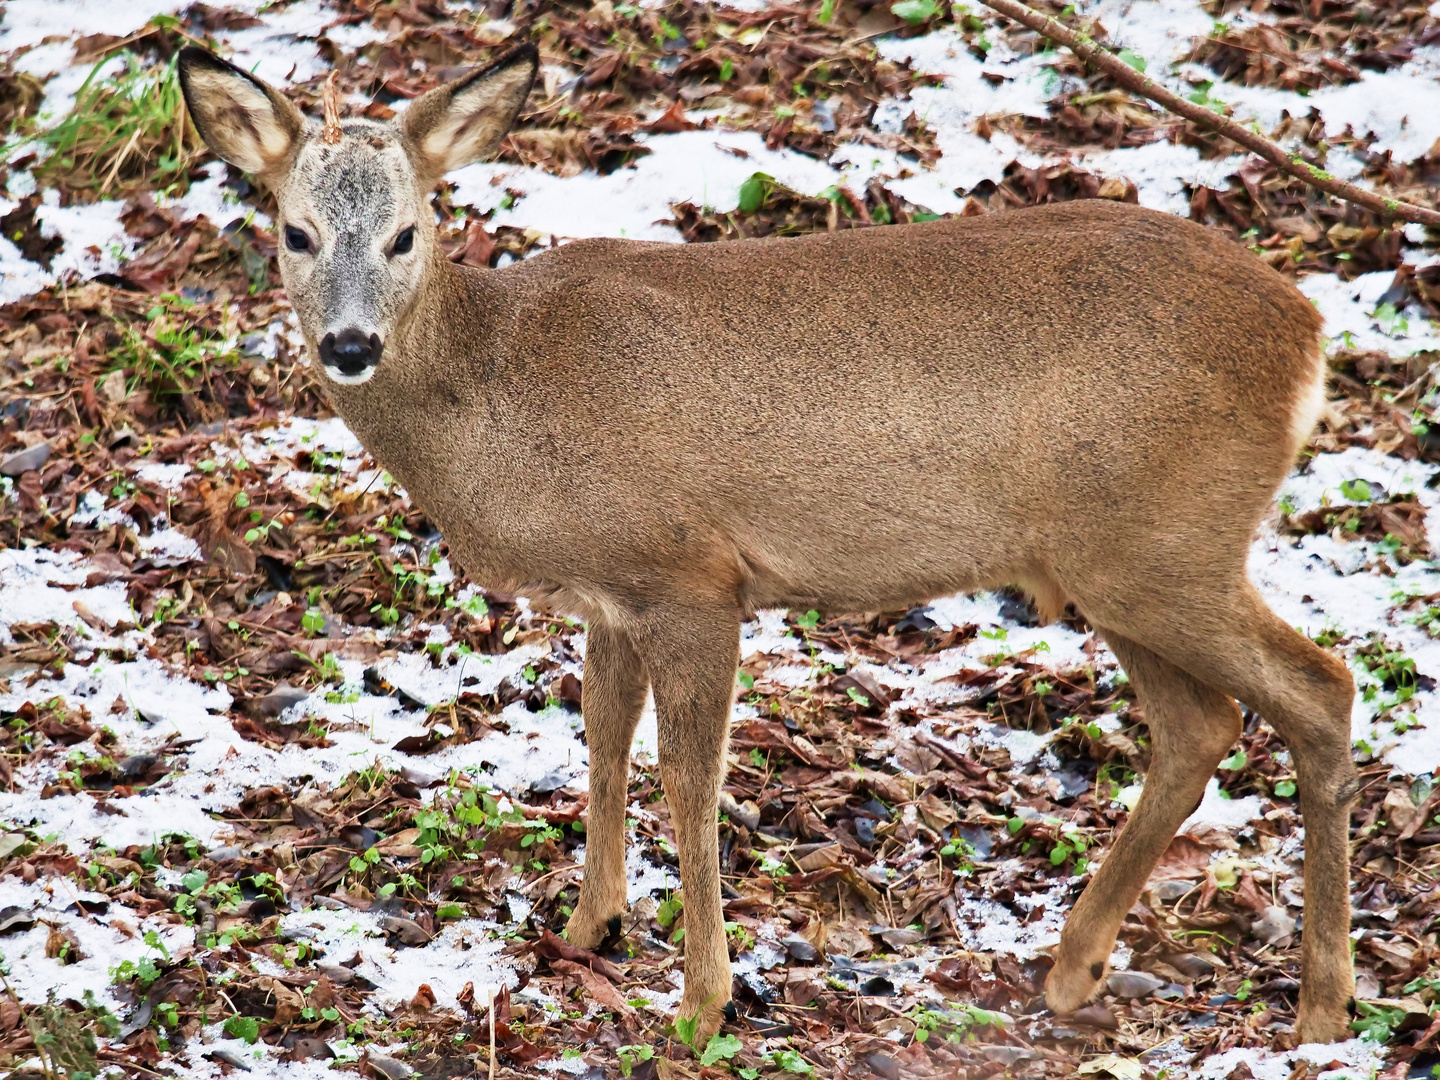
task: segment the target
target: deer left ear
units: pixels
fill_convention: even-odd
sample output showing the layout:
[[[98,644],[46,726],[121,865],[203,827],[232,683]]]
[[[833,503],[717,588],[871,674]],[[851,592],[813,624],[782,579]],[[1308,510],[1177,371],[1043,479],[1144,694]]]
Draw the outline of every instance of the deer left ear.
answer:
[[[222,159],[273,184],[293,163],[294,152],[305,129],[305,119],[288,98],[249,73],[202,48],[191,46],[182,49],[179,59],[180,80],[189,113],[203,141]]]
[[[435,185],[447,172],[491,155],[513,123],[528,96],[539,66],[538,52],[533,44],[525,44],[505,55],[490,66],[422,95],[405,111],[399,121],[400,130],[411,145],[416,167],[427,187]]]

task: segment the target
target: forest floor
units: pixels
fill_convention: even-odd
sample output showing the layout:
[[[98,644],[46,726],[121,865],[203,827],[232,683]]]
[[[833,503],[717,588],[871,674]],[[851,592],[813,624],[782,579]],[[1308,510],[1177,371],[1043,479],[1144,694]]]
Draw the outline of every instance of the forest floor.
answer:
[[[0,121],[11,131],[0,173],[0,1065],[14,1076],[318,1077],[335,1068],[377,1077],[1030,1077],[1428,1077],[1439,1061],[1440,698],[1440,433],[1433,429],[1440,330],[1440,232],[1392,225],[1289,181],[1233,145],[1138,101],[985,8],[927,0],[799,4],[412,0],[166,5],[166,0],[9,0],[0,19]],[[683,985],[683,910],[668,812],[655,768],[653,711],[638,736],[630,792],[630,917],[597,955],[560,939],[584,857],[583,624],[468,582],[438,534],[329,410],[274,268],[273,203],[183,127],[173,57],[187,39],[207,43],[315,108],[333,68],[349,111],[387,119],[427,88],[524,40],[540,46],[543,79],[496,161],[458,170],[435,201],[444,245],[457,261],[498,267],[571,238],[606,235],[685,242],[859,228],[1090,197],[1131,200],[1207,223],[1293,279],[1324,313],[1334,387],[1323,421],[1252,548],[1251,574],[1275,609],[1355,671],[1354,753],[1364,782],[1352,823],[1356,1038],[1333,1046],[1295,1046],[1303,838],[1292,759],[1260,716],[1247,714],[1244,734],[1125,922],[1104,997],[1071,1018],[1047,1013],[1040,993],[1059,926],[1138,799],[1149,755],[1144,718],[1112,656],[1078,615],[1042,627],[1022,596],[996,592],[892,613],[764,612],[746,628],[720,837],[738,1016],[709,1046],[690,1048],[669,1025]],[[1433,207],[1440,173],[1440,8],[1415,0],[1081,0],[1062,12],[1154,78],[1320,158],[1333,173]]]

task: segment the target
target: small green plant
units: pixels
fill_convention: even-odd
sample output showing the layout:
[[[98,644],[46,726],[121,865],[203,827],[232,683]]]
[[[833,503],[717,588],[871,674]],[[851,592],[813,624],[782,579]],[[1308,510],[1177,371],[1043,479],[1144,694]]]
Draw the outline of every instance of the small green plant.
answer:
[[[137,961],[127,960],[109,969],[112,982],[118,983],[133,982],[142,989],[146,989],[160,977],[162,972],[152,957],[146,956]],[[163,960],[168,961],[170,957],[167,949],[155,931],[147,931],[143,937],[144,943],[160,955]]]
[[[711,1066],[722,1060],[728,1061],[744,1047],[741,1041],[737,1036],[727,1034],[723,1035],[718,1033],[710,1039],[700,1057],[700,1065],[705,1066]]]
[[[1215,84],[1213,80],[1207,80],[1201,82],[1193,92],[1188,96],[1188,100],[1203,107],[1218,111],[1223,108],[1224,103],[1209,94]]]
[[[700,1020],[700,1012],[690,1017],[677,1016],[675,1022],[675,1034],[682,1042],[693,1050],[696,1050],[695,1042]]]
[[[916,1025],[915,1036],[917,1041],[925,1042],[943,1033],[947,1042],[962,1042],[971,1028],[988,1027],[1003,1028],[1009,1019],[1004,1014],[983,1009],[973,1005],[965,1004],[956,1009],[938,1009],[918,1005],[905,1015]]]
[[[653,1059],[654,1051],[652,1047],[645,1045],[627,1045],[618,1047],[616,1052],[622,1076],[627,1078],[632,1076],[636,1065]]]
[[[771,1062],[782,1071],[798,1075],[807,1075],[812,1074],[814,1070],[812,1065],[802,1057],[798,1051],[788,1048],[783,1048],[773,1052],[770,1058]]]
[[[899,0],[892,4],[890,9],[893,14],[902,19],[910,26],[918,26],[940,13],[940,5],[934,0]]]
[[[971,844],[958,834],[949,839],[939,850],[939,855],[943,858],[955,858],[959,861],[956,870],[956,874],[962,874],[973,869],[971,861],[975,853]]]
[[[259,1023],[256,1018],[243,1016],[237,1013],[227,1018],[223,1026],[225,1033],[233,1038],[238,1038],[250,1045],[256,1043],[259,1037]]]
[[[764,173],[755,172],[741,184],[738,196],[737,209],[740,214],[752,214],[760,209],[776,185],[774,178]]]
[[[1146,71],[1147,63],[1144,57],[1138,53],[1130,49],[1121,49],[1117,54],[1122,61],[1132,68],[1142,73]]]
[[[1389,1042],[1397,1028],[1404,1019],[1406,1014],[1404,1009],[1385,1006],[1363,1001],[1355,1001],[1357,1017],[1351,1024],[1351,1029],[1359,1034],[1361,1038],[1384,1044]]]
[[[1413,716],[1396,718],[1391,714],[1394,709],[1410,701],[1418,688],[1415,662],[1400,650],[1392,647],[1378,634],[1372,634],[1366,644],[1355,652],[1355,660],[1371,676],[1370,681],[1361,680],[1361,699],[1375,707],[1378,719],[1383,718],[1391,719],[1399,728],[1399,734],[1419,724]]]
[[[59,123],[5,148],[8,155],[25,142],[34,141],[49,147],[52,152],[36,170],[38,176],[73,190],[88,190],[100,194],[137,187],[149,190],[185,185],[188,167],[198,148],[186,131],[175,57],[157,66],[148,66],[132,52],[120,52],[121,71],[107,77],[101,72],[113,59],[109,56],[96,63],[76,94],[74,107]]]
[[[737,922],[727,921],[724,925],[724,931],[727,937],[735,941],[741,953],[754,947],[755,940],[745,927]]]
[[[75,1013],[55,1000],[55,993],[51,989],[45,1003],[24,1019],[38,1057],[43,1064],[45,1076],[63,1076],[73,1080],[83,1077],[93,1080],[99,1068],[97,1060],[98,1045],[85,1013]],[[87,1003],[94,1000],[87,996]]]
[[[361,856],[355,856],[350,859],[349,865],[352,872],[362,876],[367,873],[370,867],[379,863],[381,857],[377,849],[371,845]]]
[[[664,928],[669,929],[683,910],[683,900],[677,895],[670,895],[657,906],[656,921]]]
[[[217,364],[233,365],[239,361],[234,353],[226,350],[226,342],[189,321],[188,312],[194,304],[174,294],[162,294],[146,314],[150,322],[142,333],[128,324],[118,324],[121,330],[121,342],[110,354],[110,369],[124,371],[128,391],[133,392],[143,387],[156,397],[170,397],[191,393],[202,380],[208,369]]]
[[[1409,331],[1408,319],[1402,315],[1393,303],[1387,302],[1379,305],[1373,313],[1372,317],[1387,336],[1403,338],[1408,335]]]
[[[1339,491],[1343,497],[1354,502],[1367,503],[1372,500],[1372,490],[1368,482],[1362,479],[1343,480],[1339,485]]]

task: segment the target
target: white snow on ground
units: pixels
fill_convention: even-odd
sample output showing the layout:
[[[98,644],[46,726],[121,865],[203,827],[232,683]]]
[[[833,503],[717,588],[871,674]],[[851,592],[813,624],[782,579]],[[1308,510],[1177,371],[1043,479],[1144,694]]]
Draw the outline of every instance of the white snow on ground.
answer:
[[[398,1005],[413,998],[420,983],[430,984],[442,1009],[459,1011],[455,996],[466,982],[474,982],[477,1001],[486,1001],[490,991],[498,992],[503,985],[514,986],[517,981],[507,961],[498,955],[504,943],[496,940],[496,924],[469,918],[445,924],[426,948],[396,948],[386,944],[379,913],[318,908],[281,917],[281,936],[321,946],[329,956],[345,958],[358,953],[364,958],[356,973],[377,984],[378,1003],[383,1007]]]
[[[168,14],[176,10],[176,5],[158,0],[66,0],[62,3],[55,0],[8,0],[0,27],[0,51],[8,52],[22,47],[37,45],[51,37],[80,37],[101,33],[123,36],[140,29],[156,14]],[[254,9],[254,4],[238,3],[233,7]]]
[[[482,212],[496,210],[492,225],[514,225],[568,238],[604,236],[646,240],[680,241],[680,235],[671,223],[671,205],[687,201],[722,212],[736,209],[740,185],[756,171],[768,173],[782,183],[812,195],[838,182],[836,172],[821,162],[791,150],[769,151],[758,133],[698,130],[648,137],[644,143],[653,153],[640,158],[633,169],[619,169],[603,177],[593,172],[562,180],[536,168],[499,163],[476,163],[449,174],[447,178],[458,186],[453,200]],[[511,191],[516,205],[504,210],[500,204]]]
[[[253,221],[262,227],[271,224],[268,216],[254,209],[235,196],[234,189],[225,185],[229,167],[223,162],[213,161],[203,166],[206,175],[204,179],[192,181],[186,193],[173,201],[179,207],[184,221],[204,217],[218,228],[223,229],[232,222],[253,213]],[[165,198],[157,198],[157,204],[166,205]]]
[[[1222,794],[1217,779],[1211,778],[1207,785],[1201,803],[1182,825],[1180,831],[1184,832],[1201,825],[1217,826],[1229,830],[1237,830],[1263,815],[1263,802],[1259,797],[1253,795],[1238,799],[1232,799]]]
[[[321,57],[314,41],[339,17],[339,12],[314,0],[301,0],[274,11],[266,11],[262,26],[220,32],[215,37],[234,53],[229,57],[233,62],[273,85],[283,86],[293,82],[304,82],[330,67]],[[345,43],[351,48],[366,44],[366,36],[351,33]],[[383,33],[369,35],[368,40],[384,39]]]
[[[1383,311],[1381,299],[1392,284],[1394,275],[1386,270],[1360,275],[1347,282],[1331,274],[1317,274],[1301,279],[1298,286],[1325,318],[1324,334],[1334,342],[1349,348],[1380,351],[1399,356],[1440,349],[1440,336],[1424,317],[1411,311]]]
[[[1397,160],[1410,161],[1424,155],[1440,135],[1440,87],[1435,80],[1440,53],[1433,49],[1420,49],[1411,62],[1385,73],[1363,71],[1360,80],[1345,86],[1327,86],[1307,95],[1265,87],[1250,87],[1218,80],[1208,93],[1211,98],[1234,106],[1240,120],[1255,119],[1268,130],[1280,121],[1282,110],[1299,119],[1316,110],[1325,122],[1327,134],[1336,137],[1349,128],[1357,135],[1375,134],[1377,152],[1391,151]],[[1076,5],[1079,14],[1099,19],[1109,32],[1112,46],[1129,49],[1146,59],[1146,75],[1187,96],[1195,87],[1177,76],[1193,76],[1195,81],[1214,79],[1214,72],[1199,65],[1181,65],[1193,38],[1209,35],[1215,22],[1208,13],[1189,0],[1089,0]],[[1252,16],[1242,14],[1228,17],[1234,23]]]
[[[881,39],[876,46],[882,55],[895,62],[908,62],[915,70],[945,77],[942,87],[915,89],[909,101],[885,103],[878,107],[874,123],[882,131],[898,132],[910,112],[936,132],[936,143],[943,154],[936,168],[886,185],[903,197],[936,213],[959,212],[965,200],[954,193],[955,188],[970,189],[984,181],[999,182],[1008,163],[1023,155],[1016,141],[1000,133],[987,141],[971,131],[974,122],[985,115],[1046,116],[1048,100],[1062,89],[1062,81],[1050,65],[1056,54],[1017,57],[998,47],[982,62],[968,52],[964,39],[954,30],[942,29],[915,39]],[[984,78],[987,72],[1007,80],[994,86]],[[840,152],[849,158],[854,152],[846,148]]]
[[[90,570],[74,552],[26,549],[0,549],[0,641],[11,642],[7,627],[19,623],[56,623],[69,626],[82,626],[74,604],[83,604],[88,610],[111,626],[122,620],[133,620],[134,615],[122,584],[114,583],[88,588],[82,588]]]
[[[1042,915],[1025,923],[1006,906],[967,894],[958,906],[961,916],[959,928],[966,947],[974,952],[1006,954],[1021,960],[1032,959],[1045,949],[1058,943],[1067,905],[1070,883],[1061,881],[1046,891],[1016,897],[1016,903],[1033,911],[1043,905]],[[1022,870],[1017,860],[1007,868],[1014,870]]]
[[[1247,1064],[1256,1080],[1284,1080],[1292,1074],[1297,1064],[1302,1061],[1324,1066],[1339,1062],[1345,1067],[1324,1069],[1318,1075],[1319,1080],[1374,1076],[1386,1066],[1377,1046],[1373,1041],[1358,1038],[1335,1044],[1305,1044],[1286,1054],[1250,1048],[1235,1048],[1209,1057],[1202,1062],[1195,1076],[1211,1080],[1227,1077],[1241,1063]]]
[[[119,219],[125,208],[123,203],[112,201],[66,207],[58,206],[58,192],[51,190],[42,194],[42,202],[35,215],[42,236],[47,239],[61,237],[65,244],[54,258],[48,271],[38,264],[24,258],[9,239],[0,240],[0,303],[9,303],[57,283],[61,276],[88,278],[104,273],[115,273],[134,252],[137,242],[126,233]],[[0,198],[0,216],[16,208],[16,202]]]
[[[63,877],[52,877],[28,886],[13,877],[0,878],[0,910],[12,906],[33,910],[36,921],[31,930],[5,936],[3,951],[9,966],[7,980],[23,1003],[42,1004],[50,990],[79,1000],[89,991],[101,1003],[117,1009],[122,1005],[114,994],[109,969],[127,960],[135,961],[157,954],[142,938],[148,930],[158,933],[160,942],[172,952],[193,943],[194,929],[159,918],[141,920],[134,912],[112,902],[103,914],[87,914],[78,907],[81,900],[105,900],[104,895],[80,892]],[[80,960],[62,965],[46,956],[46,943],[52,927],[72,936],[79,945]]]

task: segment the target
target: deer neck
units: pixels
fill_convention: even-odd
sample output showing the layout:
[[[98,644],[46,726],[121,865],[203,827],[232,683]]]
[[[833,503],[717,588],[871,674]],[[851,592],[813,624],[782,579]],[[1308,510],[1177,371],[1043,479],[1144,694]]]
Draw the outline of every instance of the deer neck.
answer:
[[[493,360],[494,322],[502,299],[493,280],[494,271],[457,267],[437,251],[412,304],[395,328],[371,379],[357,386],[329,385],[331,404],[379,464],[407,488],[415,502],[432,517],[447,487],[455,482],[457,447],[465,445],[468,457],[478,451],[491,396],[489,373]]]

